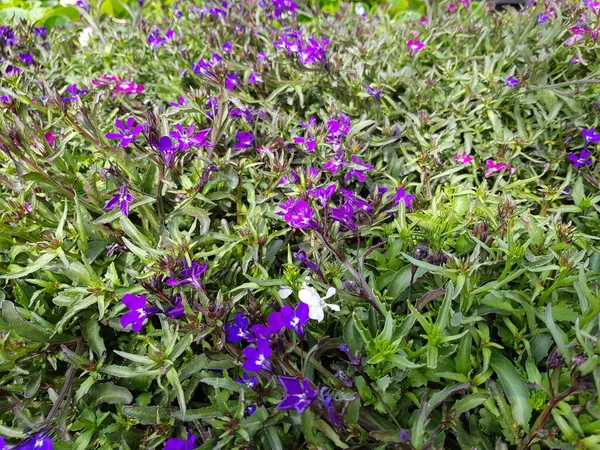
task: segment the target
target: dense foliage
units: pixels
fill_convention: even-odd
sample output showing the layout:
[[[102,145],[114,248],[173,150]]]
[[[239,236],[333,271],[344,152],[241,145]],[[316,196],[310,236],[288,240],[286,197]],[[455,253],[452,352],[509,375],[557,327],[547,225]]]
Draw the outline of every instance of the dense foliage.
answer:
[[[111,449],[440,448],[600,448],[600,337],[598,145],[600,3],[569,0],[498,12],[488,3],[436,3],[423,19],[343,4],[335,14],[289,0],[194,3],[183,1],[161,8],[159,3],[79,2],[69,6],[69,19],[14,20],[0,28],[0,436],[0,448]],[[116,15],[106,3],[124,8]]]

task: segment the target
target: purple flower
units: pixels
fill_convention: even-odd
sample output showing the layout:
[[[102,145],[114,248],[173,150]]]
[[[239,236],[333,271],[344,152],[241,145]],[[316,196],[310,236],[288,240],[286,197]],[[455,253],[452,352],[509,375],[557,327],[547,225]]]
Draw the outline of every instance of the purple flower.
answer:
[[[169,102],[169,105],[175,107],[182,107],[186,105],[187,103],[186,99],[182,96],[179,96],[177,102]]]
[[[239,150],[243,150],[252,147],[254,144],[254,138],[253,133],[249,132],[240,131],[236,133],[236,139],[237,143],[234,145],[234,149]]]
[[[600,142],[600,133],[596,133],[595,128],[584,128],[582,131],[582,135],[584,139],[585,143],[585,147],[592,143]]]
[[[356,211],[362,211],[369,215],[372,214],[373,210],[373,205],[362,199],[358,197],[354,197],[352,201],[351,200],[352,205]]]
[[[311,63],[325,63],[326,61],[327,48],[330,42],[330,40],[326,37],[321,37],[320,40],[312,39],[312,38],[308,40],[308,44],[304,46],[298,58],[301,63],[305,65]]]
[[[320,272],[320,269],[318,265],[309,259],[305,251],[303,250],[299,250],[298,252],[294,252],[293,254],[294,258],[298,259],[299,261],[303,263],[311,270],[315,272]]]
[[[332,184],[323,188],[323,187],[311,190],[308,190],[308,194],[314,198],[320,201],[321,205],[324,207],[326,207],[330,198],[332,197],[338,187],[334,184]]]
[[[75,101],[79,100],[81,96],[87,93],[88,91],[89,90],[85,89],[78,90],[77,85],[78,84],[74,84],[71,86],[67,87],[66,91],[69,96],[61,98],[63,102]]]
[[[8,448],[5,441],[3,437],[0,436],[0,450],[8,450]]]
[[[338,413],[335,406],[334,401],[334,395],[329,392],[329,387],[322,387],[319,392],[321,400],[328,414],[329,419],[332,425],[339,427],[342,423],[342,418]]]
[[[413,56],[421,50],[424,46],[424,45],[421,41],[417,40],[410,40],[408,41],[407,41],[406,45],[409,51],[409,56]]]
[[[569,154],[567,157],[568,160],[572,162],[574,167],[580,167],[586,165],[592,164],[592,159],[590,159],[591,152],[586,149],[582,149],[579,154],[580,155],[574,154]]]
[[[330,171],[332,174],[336,174],[340,167],[348,166],[348,163],[335,159],[332,160],[327,162],[323,165],[323,169]]]
[[[229,324],[225,325],[224,329],[227,334],[227,340],[230,342],[239,342],[243,340],[252,341],[253,339],[252,334],[248,330],[249,326],[249,322],[242,312],[238,312],[235,316],[233,324]]]
[[[257,341],[261,339],[266,339],[270,340],[274,336],[278,334],[284,326],[281,313],[279,312],[271,312],[267,320],[267,325],[259,324],[253,325],[250,329],[256,338]]]
[[[398,205],[402,201],[407,209],[411,207],[411,203],[415,198],[416,197],[412,194],[407,194],[404,189],[405,188],[399,188],[396,193],[395,198],[395,204]]]
[[[263,82],[262,75],[252,70],[248,78],[248,84],[253,84],[261,82]]]
[[[32,436],[31,436],[16,447],[15,450],[53,450],[53,443],[51,438],[46,435],[42,433],[38,433]],[[4,448],[8,448],[5,444]],[[0,447],[1,450],[4,447]]]
[[[127,294],[123,297],[122,302],[130,311],[121,316],[120,321],[122,327],[127,329],[127,326],[132,325],[132,331],[137,332],[141,331],[144,323],[147,318],[158,311],[158,308],[150,306],[146,306],[146,296],[142,294],[138,296],[131,294]]]
[[[256,376],[254,374],[251,378],[248,373],[244,372],[243,376],[243,380],[242,378],[236,378],[235,381],[241,384],[243,384],[250,390],[254,390],[258,384],[258,380]]]
[[[400,439],[403,443],[409,443],[412,437],[410,431],[406,429],[402,429],[399,433],[399,435],[398,435]]]
[[[505,85],[509,87],[515,87],[519,85],[519,80],[513,76],[509,76],[505,81]]]
[[[308,133],[306,137],[297,137],[293,138],[294,143],[300,145],[304,151],[308,152],[309,153],[313,152],[316,147],[316,141],[312,135]]]
[[[120,187],[119,192],[114,194],[111,199],[107,202],[103,208],[105,211],[112,210],[119,207],[122,213],[127,217],[129,213],[129,204],[133,202],[135,198],[128,190],[127,186],[124,185]]]
[[[122,93],[135,95],[144,92],[145,88],[144,84],[138,84],[134,82],[125,80],[116,83],[115,86],[116,91],[118,91]]]
[[[369,164],[365,164],[364,161],[357,158],[356,155],[352,155],[351,159],[354,164],[360,168],[353,168],[346,173],[345,181],[347,182],[355,177],[361,182],[365,182],[366,178],[365,172],[374,170],[374,166]]]
[[[126,123],[119,119],[116,120],[115,124],[117,128],[122,131],[119,133],[106,133],[105,136],[108,139],[119,139],[121,147],[126,147],[135,140],[137,136],[141,133],[143,128],[141,124],[133,127],[134,123],[134,118],[131,117],[127,119]]]
[[[43,27],[34,27],[34,35],[36,35],[40,36],[40,38],[45,40],[47,36],[47,27],[45,26],[41,26]]]
[[[317,229],[319,224],[313,219],[314,211],[306,201],[302,200],[297,200],[291,197],[287,202],[278,206],[283,210],[276,213],[277,214],[283,216],[285,221],[292,227],[301,229],[308,228]]]
[[[166,42],[166,39],[162,37],[160,30],[157,28],[153,30],[152,30],[147,37],[147,42],[153,51],[157,49],[161,46]]]
[[[317,120],[315,117],[310,117],[307,123],[301,120],[298,121],[301,127],[305,129],[311,128],[316,126]]]
[[[210,142],[207,139],[211,129],[204,129],[194,134],[195,125],[191,125],[184,130],[183,126],[180,124],[176,124],[176,130],[170,131],[169,135],[177,141],[175,148],[184,151],[186,151],[190,146],[203,147],[211,146]]]
[[[13,28],[8,26],[0,26],[0,41],[1,47],[13,46],[17,44],[17,39],[14,32]]]
[[[346,202],[337,208],[331,208],[331,218],[334,220],[339,222],[345,226],[349,229],[353,231],[357,231],[357,225],[354,221],[354,216],[355,212],[353,207],[350,202]]]
[[[171,138],[167,136],[162,136],[159,140],[158,147],[159,151],[163,156],[166,167],[172,167],[173,165],[175,156],[178,150],[176,146],[173,146]]]
[[[19,53],[19,58],[25,65],[29,65],[33,63],[34,59],[32,54],[28,52],[26,53]]]
[[[256,118],[259,117],[264,119],[267,117],[265,113],[261,111],[255,109],[251,107],[247,108],[239,109],[235,108],[230,111],[230,117],[235,118],[239,117],[243,117],[249,124],[253,123]]]
[[[365,83],[364,86],[366,87],[367,91],[368,94],[373,97],[377,100],[380,100],[382,95],[383,90],[377,89]]]
[[[174,303],[172,307],[168,308],[165,312],[166,315],[173,318],[177,319],[185,315],[185,310],[183,304],[183,300],[181,296],[179,295],[175,295],[174,299]]]
[[[487,161],[486,159],[486,164],[487,168],[484,175],[487,178],[494,174],[494,173],[505,169],[509,167],[505,163],[499,162],[500,163],[495,163],[492,159],[488,159]]]
[[[12,65],[8,65],[6,68],[5,72],[6,76],[13,77],[11,76],[15,76],[22,72],[22,71],[23,70],[18,67]]]
[[[327,122],[328,132],[327,137],[327,141],[333,143],[340,142],[346,136],[347,136],[351,129],[351,120],[346,116],[342,114],[337,119],[333,118]]]
[[[178,438],[172,438],[168,439],[165,443],[164,450],[193,450],[197,448],[196,441],[196,436],[188,432],[187,440],[183,440]]]
[[[296,173],[292,171],[289,175],[284,175],[280,181],[278,185],[294,184],[298,181],[298,177]]]
[[[473,160],[473,157],[469,156],[466,151],[462,151],[464,152],[458,154],[454,156],[455,161],[456,161],[461,164],[467,164]]]
[[[224,53],[228,53],[232,51],[233,50],[233,46],[230,41],[226,42],[222,45],[222,49]]]
[[[297,8],[297,3],[293,0],[272,0],[272,5],[274,9],[274,16],[279,19],[283,14],[287,12],[295,16],[295,11]]]
[[[356,366],[360,365],[361,360],[359,359],[361,358],[356,358],[348,346],[348,345],[344,344],[340,344],[339,346],[339,350],[345,353],[347,356],[351,365],[355,365]]]
[[[225,78],[225,85],[226,89],[230,90],[234,90],[237,87],[241,85],[241,83],[239,77],[237,73],[229,73]]]
[[[165,38],[168,40],[173,40],[176,36],[175,31],[172,29],[168,29],[166,33],[165,34]]]
[[[217,78],[212,70],[214,66],[222,60],[221,55],[214,53],[209,61],[202,58],[192,68],[193,72],[216,80]]]
[[[173,287],[186,284],[191,284],[195,287],[199,289],[203,288],[202,282],[200,278],[205,272],[209,266],[206,264],[199,264],[195,261],[193,261],[190,267],[184,258],[183,265],[184,263],[184,269],[180,273],[179,279],[175,277],[171,277],[167,279],[165,283],[169,286]]]
[[[13,99],[13,97],[9,95],[4,95],[0,96],[0,102],[5,103],[10,103]]]
[[[550,16],[548,13],[549,12],[541,12],[537,17],[537,23],[539,24],[547,22],[549,20]]]
[[[249,405],[244,414],[244,417],[248,417],[252,415],[256,412],[256,406],[254,405]]]
[[[302,414],[315,400],[317,397],[317,391],[311,388],[309,380],[300,380],[296,378],[281,376],[279,376],[279,383],[283,386],[285,393],[284,399],[277,405],[276,410],[282,410],[295,408],[298,414]]]
[[[252,372],[263,370],[271,371],[270,357],[272,352],[269,341],[265,339],[259,339],[256,343],[256,348],[251,346],[247,347],[242,351],[246,359],[242,366],[244,370]]]
[[[281,308],[281,314],[283,323],[285,327],[295,332],[302,338],[304,334],[304,326],[309,320],[309,307],[306,303],[300,302],[297,306],[295,310],[290,306],[286,305]]]

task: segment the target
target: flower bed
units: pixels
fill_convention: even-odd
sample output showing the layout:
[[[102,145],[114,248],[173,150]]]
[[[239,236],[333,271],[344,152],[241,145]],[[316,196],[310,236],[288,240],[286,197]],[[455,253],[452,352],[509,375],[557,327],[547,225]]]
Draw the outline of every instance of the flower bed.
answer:
[[[343,4],[334,15],[288,0],[257,2],[120,4],[120,19],[107,14],[107,2],[60,7],[79,15],[70,22],[50,16],[35,23],[15,21],[1,28],[0,139],[0,436],[0,449],[121,449],[466,448],[600,448],[599,289],[598,144],[600,3],[568,0],[498,13],[489,3],[437,3],[424,18]]]

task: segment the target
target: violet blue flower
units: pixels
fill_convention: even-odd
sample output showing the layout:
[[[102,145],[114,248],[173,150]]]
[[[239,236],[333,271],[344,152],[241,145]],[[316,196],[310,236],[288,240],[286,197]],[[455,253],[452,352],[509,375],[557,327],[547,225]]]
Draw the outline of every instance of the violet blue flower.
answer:
[[[26,65],[30,65],[33,63],[34,59],[32,54],[28,52],[26,53],[19,53],[19,59]]]
[[[129,204],[133,202],[135,198],[128,190],[127,186],[124,185],[120,187],[119,192],[114,194],[111,199],[107,202],[103,208],[105,211],[112,210],[119,207],[124,216],[128,216],[129,212]]]
[[[177,102],[169,102],[169,105],[175,107],[181,107],[186,105],[187,103],[186,99],[182,96],[179,96]]]
[[[295,11],[298,5],[294,0],[272,0],[272,5],[274,9],[274,16],[279,19],[283,14],[287,12],[291,14],[291,15],[295,15]]]
[[[224,53],[228,53],[232,51],[233,49],[233,44],[232,46],[231,42],[227,41],[222,45],[222,49]]]
[[[586,149],[582,149],[579,154],[580,155],[574,154],[569,154],[567,157],[568,160],[572,162],[574,167],[580,167],[586,165],[592,164],[592,159],[590,159],[591,152]]]
[[[340,168],[341,167],[348,166],[348,163],[335,159],[334,159],[325,163],[323,166],[324,169],[330,171],[330,173],[335,174],[337,173]]]
[[[41,39],[45,40],[47,36],[47,28],[46,26],[42,26],[40,27],[34,27],[34,35],[40,36]]]
[[[283,323],[285,327],[296,332],[297,336],[303,337],[304,333],[304,326],[309,320],[309,307],[306,303],[301,302],[297,306],[295,310],[290,306],[286,305],[281,308],[281,314]]]
[[[191,266],[188,265],[187,260],[183,259],[184,269],[180,273],[180,278],[172,277],[168,278],[165,282],[167,285],[172,287],[186,284],[190,284],[195,287],[199,289],[203,288],[202,282],[200,278],[206,271],[209,265],[205,264],[199,264],[193,260]]]
[[[299,250],[298,252],[294,252],[293,255],[294,257],[307,266],[307,268],[315,272],[319,272],[320,274],[320,269],[318,265],[309,259],[305,251],[303,250]]]
[[[235,150],[243,150],[254,146],[254,138],[253,133],[249,132],[240,131],[236,133],[236,139],[237,143],[233,146]]]
[[[316,141],[312,135],[308,133],[306,137],[297,137],[293,138],[294,143],[300,145],[303,150],[309,153],[313,152],[316,147]]]
[[[292,171],[289,175],[284,175],[281,179],[279,183],[279,185],[293,184],[297,183],[298,179],[298,177],[296,173]]]
[[[115,124],[117,128],[122,131],[119,133],[106,133],[105,136],[108,139],[119,139],[121,147],[126,147],[133,142],[143,129],[142,125],[136,125],[134,128],[134,118],[131,117],[127,119],[126,123],[119,119],[116,120]]]
[[[172,438],[168,439],[165,443],[164,450],[193,450],[197,448],[196,441],[196,436],[188,432],[187,440],[176,438]]]
[[[311,388],[309,380],[300,380],[296,378],[283,376],[279,376],[279,383],[283,386],[285,393],[284,399],[277,405],[276,410],[282,410],[295,408],[298,414],[302,414],[315,400],[317,397],[317,391]]]
[[[547,22],[549,20],[550,16],[548,13],[549,12],[543,12],[537,15],[537,23],[540,24]]]
[[[328,387],[322,387],[319,392],[321,400],[328,414],[329,419],[332,425],[339,427],[342,423],[342,418],[338,413],[335,406],[334,401],[334,395],[330,393]]]
[[[310,117],[312,118],[309,118],[308,122],[303,122],[305,121],[301,120],[298,121],[301,127],[305,129],[311,128],[316,126],[317,120],[315,117]]]
[[[406,45],[409,51],[409,55],[412,57],[413,56],[421,50],[424,46],[424,45],[421,41],[417,40],[411,40],[407,41]]]
[[[454,156],[455,161],[456,161],[461,164],[467,164],[473,160],[473,157],[469,156],[466,151],[462,151],[464,152],[458,154]]]
[[[177,319],[185,315],[185,311],[182,297],[179,295],[175,295],[174,300],[173,306],[169,308],[165,311],[165,314],[170,317]]]
[[[254,405],[249,405],[244,414],[244,417],[248,417],[252,415],[256,412],[256,406]]]
[[[157,49],[161,46],[166,42],[166,39],[162,37],[160,30],[157,28],[151,31],[147,37],[147,42],[153,51]]]
[[[327,48],[330,42],[330,40],[326,37],[321,37],[320,40],[315,39],[311,38],[308,40],[308,44],[304,46],[298,58],[301,63],[305,65],[311,63],[325,63],[326,61]]]
[[[4,95],[0,96],[0,102],[5,103],[10,103],[13,99],[13,97],[9,95]]]
[[[247,347],[242,351],[246,359],[242,366],[244,370],[252,372],[263,370],[271,370],[270,356],[272,352],[269,341],[265,339],[259,339],[256,343],[256,348],[251,346]]]
[[[361,360],[359,360],[361,359],[354,356],[354,355],[347,344],[340,344],[339,346],[339,350],[345,353],[347,356],[351,365],[355,365],[356,366],[360,365]]]
[[[339,222],[345,226],[352,231],[356,231],[358,227],[354,220],[354,216],[355,212],[350,202],[346,202],[337,208],[331,208],[331,218],[334,220]]]
[[[411,207],[411,203],[415,198],[416,197],[412,194],[407,194],[404,189],[405,188],[399,188],[396,193],[395,198],[395,204],[397,205],[402,201],[407,209]]]
[[[378,89],[375,88],[366,83],[363,85],[366,87],[367,91],[368,94],[377,100],[380,100],[383,92],[382,90]]]
[[[11,77],[16,76],[23,71],[22,70],[22,69],[16,66],[10,65],[8,65],[5,70],[5,72],[6,76]]]
[[[235,316],[233,324],[229,324],[225,325],[224,329],[227,335],[227,340],[230,342],[239,342],[243,340],[252,341],[253,337],[249,330],[249,321],[242,312],[238,312]]]
[[[487,161],[486,159],[486,164],[487,168],[484,174],[485,178],[487,178],[491,176],[496,172],[501,171],[509,167],[505,163],[499,162],[500,163],[495,163],[492,159],[488,159]]]
[[[13,28],[9,26],[0,26],[0,41],[1,47],[5,47],[12,46],[16,45],[18,41],[14,32]]]
[[[585,143],[585,147],[592,143],[600,142],[600,132],[596,134],[595,128],[584,128],[582,131],[582,135],[584,139]]]
[[[505,85],[509,87],[517,87],[519,84],[520,83],[518,79],[513,76],[509,76],[505,81]]]
[[[244,372],[243,376],[243,380],[242,378],[236,378],[235,381],[241,384],[243,384],[250,390],[254,390],[258,384],[258,380],[256,376],[254,375],[250,377],[248,373]]]
[[[252,70],[248,78],[248,84],[262,83],[263,81],[261,74],[258,73]]]
[[[125,328],[132,324],[132,332],[140,332],[146,319],[151,315],[158,312],[158,308],[150,306],[146,306],[146,296],[142,294],[138,296],[131,294],[127,294],[123,297],[122,302],[130,311],[121,316],[120,321],[122,327]]]
[[[317,229],[319,224],[313,219],[314,211],[306,201],[302,200],[297,200],[291,197],[287,202],[278,206],[283,210],[275,213],[284,217],[284,219],[291,227],[303,229],[308,228]]]
[[[284,326],[282,316],[280,312],[272,312],[267,319],[267,325],[259,324],[253,325],[250,329],[256,338],[256,340],[264,339],[271,340],[275,335],[279,334],[281,330]]]
[[[202,147],[206,147],[211,146],[210,142],[207,139],[211,129],[205,129],[195,133],[195,128],[193,124],[186,128],[185,130],[181,124],[176,124],[176,130],[170,131],[169,135],[177,141],[175,146],[178,150],[185,151],[191,146]]]
[[[241,82],[237,73],[229,73],[225,78],[225,85],[226,89],[230,90],[234,90],[237,87],[241,85]]]
[[[85,89],[78,90],[77,85],[78,84],[74,84],[71,86],[67,87],[66,92],[69,96],[61,98],[63,102],[75,101],[79,100],[81,96],[87,93],[88,91],[89,90]]]
[[[330,199],[336,191],[337,187],[334,183],[328,186],[310,190],[308,190],[308,194],[319,201],[323,207],[326,207]]]
[[[8,450],[8,447],[6,443],[4,438],[0,436],[0,450]]]
[[[355,176],[360,182],[364,182],[366,179],[366,174],[365,176],[366,171],[370,171],[374,170],[374,166],[364,163],[364,161],[357,158],[356,155],[352,155],[351,159],[354,164],[360,168],[353,168],[349,170],[345,177],[345,181],[347,182]]]
[[[410,442],[412,437],[410,431],[406,429],[402,429],[399,433],[398,435],[400,439],[403,443],[408,443]]]
[[[159,140],[158,144],[158,148],[164,159],[164,162],[167,167],[172,167],[173,165],[175,156],[177,152],[177,146],[173,146],[171,138],[168,136],[162,136]]]
[[[328,142],[337,142],[344,138],[343,137],[347,136],[351,129],[351,120],[346,116],[342,114],[337,118],[330,119],[327,123],[328,130],[327,139]]]

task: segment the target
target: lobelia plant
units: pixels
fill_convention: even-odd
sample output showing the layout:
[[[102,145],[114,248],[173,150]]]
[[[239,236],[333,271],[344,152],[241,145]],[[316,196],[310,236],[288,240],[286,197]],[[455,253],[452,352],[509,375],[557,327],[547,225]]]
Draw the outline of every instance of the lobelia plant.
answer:
[[[372,7],[342,3],[334,9],[292,0],[183,2],[83,2],[37,8],[13,17],[16,8],[0,9],[0,428],[0,449],[289,449],[598,448],[599,327],[600,301],[598,125],[598,2],[551,1],[498,12],[485,2],[427,2],[424,17],[413,7],[394,17],[399,5]]]

